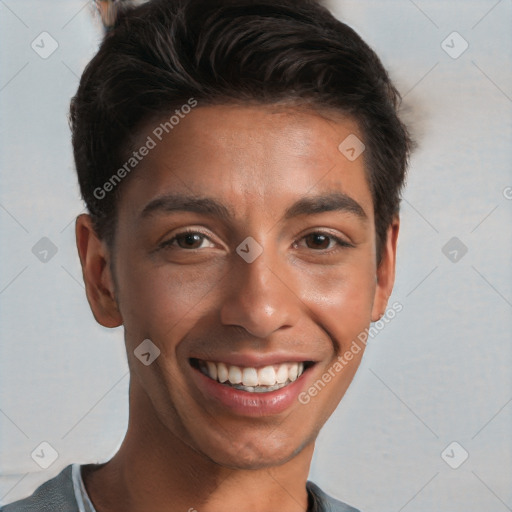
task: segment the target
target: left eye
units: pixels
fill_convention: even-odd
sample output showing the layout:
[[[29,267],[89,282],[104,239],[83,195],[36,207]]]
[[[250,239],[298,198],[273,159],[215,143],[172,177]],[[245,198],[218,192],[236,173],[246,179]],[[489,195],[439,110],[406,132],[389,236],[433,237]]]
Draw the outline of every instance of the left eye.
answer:
[[[314,249],[323,250],[327,250],[331,249],[337,245],[344,247],[349,247],[352,245],[335,236],[320,232],[314,232],[316,233],[311,233],[305,236],[302,240],[305,240],[307,248]]]
[[[207,236],[201,233],[197,232],[183,232],[185,233],[180,233],[175,236],[167,241],[162,245],[165,247],[174,246],[177,244],[179,248],[186,249],[200,249],[204,241],[210,242],[210,247],[213,247],[213,245],[210,241]]]

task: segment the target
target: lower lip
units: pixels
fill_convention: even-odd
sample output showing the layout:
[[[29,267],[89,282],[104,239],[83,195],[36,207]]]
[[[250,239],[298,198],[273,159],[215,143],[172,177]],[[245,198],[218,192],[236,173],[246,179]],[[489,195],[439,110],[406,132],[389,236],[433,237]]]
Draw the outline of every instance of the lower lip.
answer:
[[[304,387],[305,381],[304,376],[309,373],[310,368],[306,369],[295,381],[280,389],[271,392],[261,393],[243,391],[221,383],[208,377],[196,368],[192,368],[194,377],[200,390],[209,402],[213,399],[218,403],[227,408],[232,412],[238,415],[257,417],[275,415],[283,412],[290,408],[294,403],[298,403],[298,396]]]

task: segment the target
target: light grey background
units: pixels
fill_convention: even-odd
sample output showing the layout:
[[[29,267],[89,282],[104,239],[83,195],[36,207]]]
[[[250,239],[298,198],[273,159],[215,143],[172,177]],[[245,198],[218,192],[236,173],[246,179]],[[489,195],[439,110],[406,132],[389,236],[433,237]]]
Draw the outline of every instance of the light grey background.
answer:
[[[413,158],[403,207],[396,288],[390,301],[403,303],[403,311],[370,341],[361,368],[342,403],[320,435],[310,477],[329,493],[365,511],[473,511],[500,512],[512,509],[512,343],[512,232],[512,121],[512,0],[415,0],[331,0],[331,7],[375,48],[396,81],[413,113],[406,113],[421,144]],[[86,302],[74,241],[73,220],[82,209],[73,168],[67,114],[70,97],[75,93],[81,71],[96,49],[101,34],[89,2],[74,0],[0,0],[0,229],[0,504],[25,496],[70,463],[106,461],[118,448],[126,427],[128,377],[121,329],[107,330],[95,324]],[[45,471],[29,455],[44,440],[58,451],[58,459]],[[60,45],[48,59],[41,58],[30,46],[46,30]],[[59,251],[44,264],[32,253],[33,246],[43,237],[49,238]],[[470,457],[457,469],[452,469],[440,455],[454,440],[459,445],[446,451],[453,466],[466,451]],[[456,263],[443,254],[444,245],[455,236],[460,246],[445,251]],[[455,59],[442,47],[455,55],[468,43],[468,49]],[[460,242],[469,250],[463,257]]]

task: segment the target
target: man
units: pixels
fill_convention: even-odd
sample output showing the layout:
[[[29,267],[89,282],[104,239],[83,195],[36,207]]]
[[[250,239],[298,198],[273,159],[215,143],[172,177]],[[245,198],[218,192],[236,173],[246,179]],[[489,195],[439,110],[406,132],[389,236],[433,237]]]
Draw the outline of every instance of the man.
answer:
[[[344,395],[362,358],[364,343],[352,349],[369,325],[384,315],[394,282],[399,203],[411,144],[408,133],[397,114],[399,96],[376,55],[353,30],[336,20],[328,11],[311,0],[156,0],[122,13],[84,73],[71,107],[74,153],[81,190],[89,212],[76,220],[77,243],[89,303],[96,320],[105,327],[124,326],[130,374],[130,414],[127,434],[117,454],[105,464],[69,466],[25,500],[4,507],[5,512],[36,510],[116,512],[234,511],[241,512],[355,511],[307,481],[316,436]]]

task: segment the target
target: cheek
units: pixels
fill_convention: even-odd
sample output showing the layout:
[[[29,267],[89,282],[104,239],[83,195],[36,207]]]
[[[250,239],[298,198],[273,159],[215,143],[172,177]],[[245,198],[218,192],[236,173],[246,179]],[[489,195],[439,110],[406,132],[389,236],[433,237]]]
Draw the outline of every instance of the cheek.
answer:
[[[207,270],[195,270],[188,266],[176,266],[171,271],[169,265],[156,266],[140,261],[126,261],[119,269],[118,274],[120,283],[119,300],[127,339],[129,343],[134,344],[146,338],[152,339],[163,351],[173,349],[172,339],[179,340],[197,322],[197,318],[204,313],[204,308],[222,284],[222,268],[210,266]]]
[[[337,352],[346,351],[354,339],[367,328],[370,322],[376,282],[371,263],[364,265],[360,262],[358,264],[335,267],[329,269],[325,268],[313,275],[302,276],[301,284],[302,288],[301,293],[302,300],[306,303],[317,323],[327,331],[336,345]]]
[[[362,333],[365,333],[370,323],[373,300],[376,287],[375,273],[370,260],[366,266],[360,260],[357,264],[344,266],[320,273],[314,277],[310,275],[304,285],[304,299],[316,323],[327,332],[334,346],[329,355],[320,365],[310,387],[306,388],[299,396],[300,403],[307,407],[309,416],[316,419],[319,429],[337,407],[352,381],[363,356],[365,344],[360,341]]]

